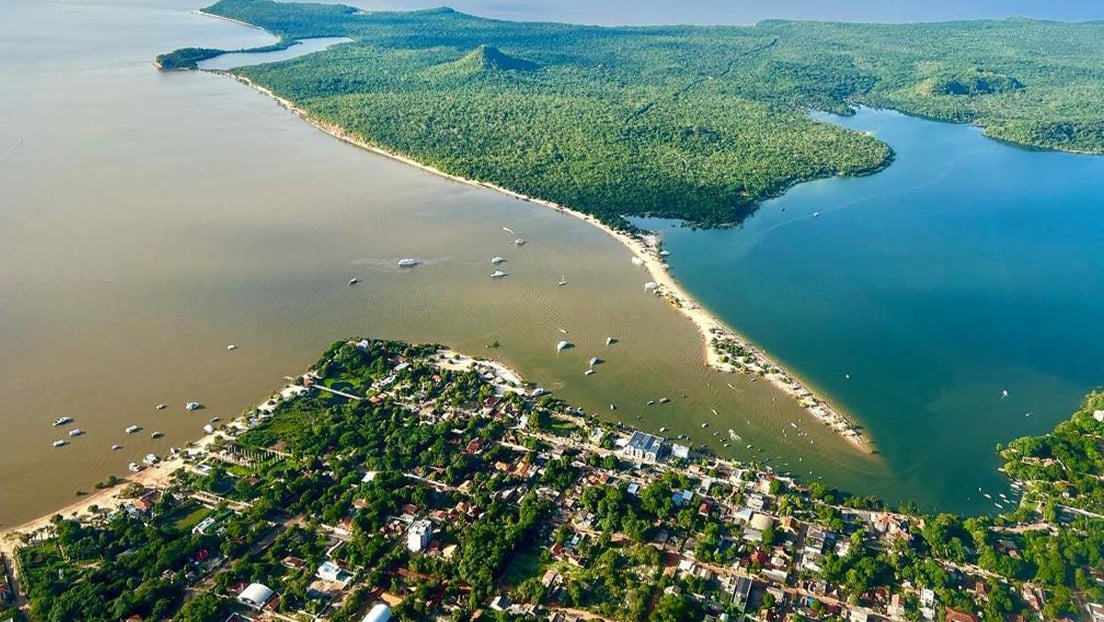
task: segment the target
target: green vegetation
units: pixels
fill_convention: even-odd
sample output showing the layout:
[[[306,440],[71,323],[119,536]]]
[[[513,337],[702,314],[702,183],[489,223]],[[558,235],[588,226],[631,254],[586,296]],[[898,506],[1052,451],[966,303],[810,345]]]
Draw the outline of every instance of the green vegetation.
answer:
[[[355,42],[285,62],[234,70],[295,103],[323,123],[335,125],[364,140],[457,175],[493,183],[593,214],[608,223],[628,228],[624,215],[676,217],[704,227],[740,222],[762,201],[799,182],[825,176],[868,174],[888,165],[891,149],[873,137],[809,119],[808,108],[848,114],[855,105],[886,107],[938,119],[977,124],[995,138],[1056,149],[1104,152],[1104,70],[1097,61],[1104,53],[1104,23],[1077,24],[1023,20],[886,25],[769,21],[750,27],[601,27],[497,21],[441,9],[401,13],[365,13],[334,5],[277,3],[266,0],[220,0],[206,11],[259,25],[284,39],[345,35]]]
[[[154,64],[161,70],[189,70],[198,68],[198,63],[219,56],[229,51],[213,48],[183,48],[157,56]],[[298,41],[282,39],[278,42],[270,45],[251,48],[246,48],[234,51],[244,53],[261,53],[278,51],[287,49],[299,43]]]

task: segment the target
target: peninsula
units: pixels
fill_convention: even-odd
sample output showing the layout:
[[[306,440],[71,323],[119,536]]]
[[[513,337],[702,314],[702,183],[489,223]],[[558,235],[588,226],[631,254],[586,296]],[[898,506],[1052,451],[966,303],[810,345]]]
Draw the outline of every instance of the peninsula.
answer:
[[[924,515],[910,502],[893,509],[876,498],[855,497],[814,480],[806,483],[764,465],[735,463],[650,434],[601,421],[540,390],[498,362],[472,359],[445,348],[357,338],[336,343],[286,388],[175,457],[58,514],[0,534],[4,577],[0,612],[39,620],[389,620],[634,620],[773,619],[927,620],[1086,619],[1103,611],[1104,589],[1092,578],[1104,572],[1103,459],[1104,394],[1089,395],[1080,411],[1050,435],[1020,439],[1001,449],[1012,488],[978,492],[993,500],[996,516]]]

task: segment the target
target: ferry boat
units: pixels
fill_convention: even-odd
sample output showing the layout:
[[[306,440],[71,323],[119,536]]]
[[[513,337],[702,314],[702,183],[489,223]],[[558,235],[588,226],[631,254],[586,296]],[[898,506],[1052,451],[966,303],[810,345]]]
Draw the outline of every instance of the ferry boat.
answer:
[[[59,439],[60,440],[57,440],[53,441],[52,446],[55,448],[61,447],[66,445],[67,441]]]
[[[197,410],[202,408],[202,404],[198,402],[194,401],[190,401],[185,404],[185,409],[189,411]]]
[[[493,265],[498,265],[507,261],[504,257],[499,256],[495,256],[490,260]]]
[[[75,437],[79,436],[83,434],[83,432],[81,429],[77,428],[77,429],[70,430],[68,434],[71,437]]]
[[[57,418],[53,424],[55,427],[64,425],[72,422],[74,418],[66,416]]]
[[[497,270],[490,274],[491,278],[502,278],[509,275],[508,274],[508,273],[504,271],[500,270]]]
[[[125,433],[129,434],[133,434],[141,429],[140,426],[136,425],[131,425],[126,428],[125,429]]]
[[[422,262],[415,258],[401,258],[397,263],[399,267],[413,267],[418,265]]]

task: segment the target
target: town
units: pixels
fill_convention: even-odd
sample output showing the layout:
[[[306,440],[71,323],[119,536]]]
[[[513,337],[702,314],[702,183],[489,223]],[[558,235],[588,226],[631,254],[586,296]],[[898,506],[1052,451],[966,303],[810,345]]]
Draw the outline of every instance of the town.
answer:
[[[1104,621],[1104,492],[1101,486],[1104,394],[1089,395],[1082,410],[1047,437],[1021,439],[1000,450],[1012,485],[995,516],[924,515],[912,504],[893,509],[877,499],[851,496],[816,481],[803,483],[763,465],[729,462],[688,444],[612,424],[572,407],[495,362],[477,360],[438,346],[358,339],[336,343],[305,373],[272,398],[152,469],[163,469],[162,485],[144,485],[142,477],[104,484],[125,501],[54,519],[41,529],[6,536],[0,620],[364,621],[409,620],[699,621],[742,620],[927,620],[952,622],[1043,619]]]

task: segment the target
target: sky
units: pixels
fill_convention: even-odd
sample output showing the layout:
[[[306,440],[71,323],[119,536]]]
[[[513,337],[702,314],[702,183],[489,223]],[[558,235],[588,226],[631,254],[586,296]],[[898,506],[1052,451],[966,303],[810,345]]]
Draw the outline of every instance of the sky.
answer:
[[[447,5],[462,11],[488,17],[516,20],[531,20],[613,25],[684,24],[748,24],[771,18],[880,22],[935,21],[1023,16],[1044,19],[1069,20],[1104,20],[1104,0],[735,0],[344,0],[366,9],[406,10]]]

